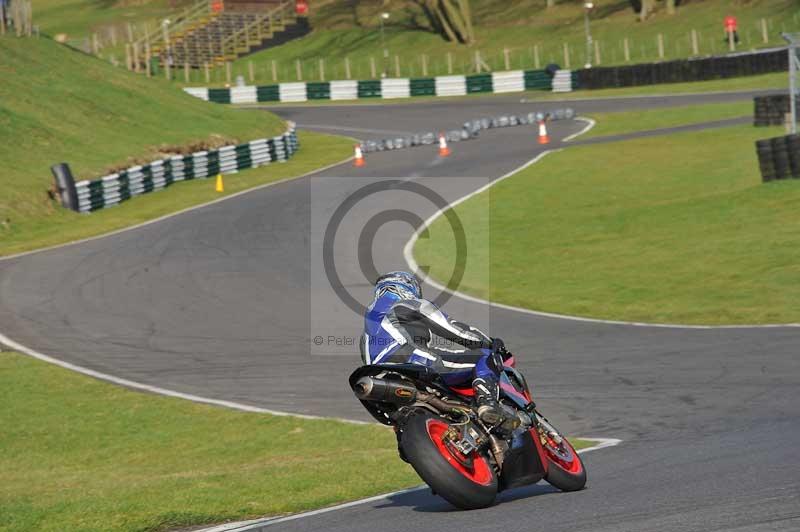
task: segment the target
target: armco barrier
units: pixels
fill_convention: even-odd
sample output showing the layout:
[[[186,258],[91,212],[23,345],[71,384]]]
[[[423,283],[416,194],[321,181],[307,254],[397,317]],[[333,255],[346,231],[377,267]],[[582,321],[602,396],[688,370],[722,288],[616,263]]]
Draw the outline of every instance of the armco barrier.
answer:
[[[183,156],[177,156],[155,161],[145,165],[131,167],[116,173],[93,180],[86,180],[75,183],[77,195],[77,211],[86,213],[115,205],[134,196],[162,189],[175,182],[200,178],[212,177],[218,174],[234,173],[239,170],[260,166],[274,162],[283,162],[293,155],[299,147],[294,123],[289,123],[289,127],[283,135],[277,137],[261,139],[238,145],[225,146],[217,150],[203,151]]]
[[[349,100],[367,98],[405,98],[419,96],[459,96],[471,93],[498,93],[521,92],[527,90],[539,90],[548,91],[553,89],[553,80],[546,70],[518,70],[465,76],[461,75],[420,78],[388,78],[377,80],[340,80],[328,82],[310,82],[284,83],[271,85],[236,87],[229,89],[188,88],[184,89],[188,94],[209,101],[219,103],[251,103],[276,101],[287,102],[299,102],[309,100]],[[558,71],[563,76],[570,76],[570,71]],[[566,85],[562,83],[560,91],[566,87],[571,88],[571,83]]]
[[[800,135],[795,134],[756,141],[756,149],[759,161],[759,166],[763,182],[793,178],[800,178]]]
[[[709,80],[762,74],[788,70],[788,53],[785,48],[734,54],[724,56],[662,62],[613,67],[594,67],[575,71],[576,79],[574,85],[581,89],[596,89]]]

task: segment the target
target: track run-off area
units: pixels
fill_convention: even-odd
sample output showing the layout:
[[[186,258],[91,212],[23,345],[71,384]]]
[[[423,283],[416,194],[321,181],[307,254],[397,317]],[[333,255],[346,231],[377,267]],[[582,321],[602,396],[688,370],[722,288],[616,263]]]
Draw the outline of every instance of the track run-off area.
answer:
[[[254,409],[370,421],[347,385],[347,376],[360,363],[356,341],[363,321],[345,302],[342,292],[365,305],[372,290],[363,272],[408,268],[403,249],[418,225],[441,209],[431,197],[452,203],[533,160],[546,150],[565,148],[582,140],[561,141],[585,129],[585,121],[562,121],[551,124],[551,145],[539,147],[531,126],[490,130],[474,140],[453,145],[453,155],[443,160],[431,146],[369,154],[365,168],[346,163],[305,177],[276,184],[107,237],[0,260],[0,333],[29,351],[130,384]],[[800,468],[795,447],[800,438],[800,329],[792,327],[681,328],[605,323],[531,314],[455,296],[444,304],[448,313],[507,341],[543,412],[566,434],[622,439],[623,444],[587,454],[588,490],[564,495],[543,484],[506,493],[494,508],[460,513],[426,491],[410,492],[274,525],[279,530],[546,530],[561,531],[796,530],[800,528]],[[579,114],[749,100],[752,92],[527,103],[511,97],[390,105],[276,107],[271,110],[305,128],[365,138],[457,127],[469,119],[569,106]],[[354,203],[341,221],[326,269],[322,243],[339,207],[371,185],[369,200]],[[403,221],[376,225],[375,238],[361,238],[377,217],[400,209],[411,212]],[[737,121],[718,121],[702,127],[721,127]],[[428,298],[439,294],[430,284]]]

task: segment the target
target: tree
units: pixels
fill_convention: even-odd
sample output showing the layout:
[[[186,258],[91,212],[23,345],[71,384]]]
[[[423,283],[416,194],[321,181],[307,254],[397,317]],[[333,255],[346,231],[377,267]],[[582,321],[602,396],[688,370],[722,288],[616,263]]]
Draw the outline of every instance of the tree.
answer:
[[[421,6],[433,29],[444,36],[448,40],[465,44],[472,44],[475,40],[471,17],[470,0],[417,0],[417,3]]]
[[[639,14],[640,21],[644,21],[652,10],[654,6],[654,0],[641,0],[641,6]]]

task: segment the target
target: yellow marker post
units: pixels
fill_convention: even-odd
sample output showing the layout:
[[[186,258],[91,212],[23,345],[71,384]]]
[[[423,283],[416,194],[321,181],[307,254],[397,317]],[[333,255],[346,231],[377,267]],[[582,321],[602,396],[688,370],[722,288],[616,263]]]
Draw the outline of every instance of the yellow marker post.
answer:
[[[216,179],[216,184],[215,191],[219,193],[224,192],[224,186],[222,174],[218,174],[217,178]]]

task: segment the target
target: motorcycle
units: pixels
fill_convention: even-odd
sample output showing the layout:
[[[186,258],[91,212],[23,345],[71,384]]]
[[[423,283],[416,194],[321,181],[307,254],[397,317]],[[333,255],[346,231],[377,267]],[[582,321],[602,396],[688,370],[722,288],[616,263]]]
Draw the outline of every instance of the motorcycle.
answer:
[[[376,364],[359,367],[350,376],[349,383],[356,396],[375,419],[384,424],[394,427],[401,459],[408,462],[433,491],[459,509],[476,509],[492,505],[500,491],[536,483],[543,479],[563,491],[577,491],[585,486],[587,476],[583,463],[571,444],[537,409],[525,378],[514,366],[513,355],[503,362],[504,369],[499,378],[500,406],[507,412],[506,420],[495,426],[488,426],[479,419],[472,387],[448,386],[432,368],[414,364]]]

